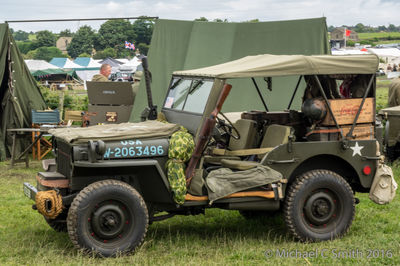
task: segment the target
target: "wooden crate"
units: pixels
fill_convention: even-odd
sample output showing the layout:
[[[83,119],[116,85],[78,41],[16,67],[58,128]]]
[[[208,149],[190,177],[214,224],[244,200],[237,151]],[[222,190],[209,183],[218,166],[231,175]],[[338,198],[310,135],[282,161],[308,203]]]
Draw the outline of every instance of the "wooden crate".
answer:
[[[374,128],[372,124],[358,124],[354,129],[352,133],[352,135],[355,137],[352,139],[361,140],[369,140],[374,139]],[[343,127],[341,127],[344,138],[348,134],[351,128],[351,126],[342,126]]]
[[[362,98],[357,98],[355,99],[337,99],[329,100],[332,111],[339,125],[347,125],[352,124],[358,111],[360,105],[362,101]],[[375,117],[374,112],[374,98],[366,98],[362,109],[357,121],[357,124],[362,123],[369,123],[374,122]],[[321,125],[326,126],[330,126],[335,125],[334,121],[331,116],[327,109],[327,114]]]

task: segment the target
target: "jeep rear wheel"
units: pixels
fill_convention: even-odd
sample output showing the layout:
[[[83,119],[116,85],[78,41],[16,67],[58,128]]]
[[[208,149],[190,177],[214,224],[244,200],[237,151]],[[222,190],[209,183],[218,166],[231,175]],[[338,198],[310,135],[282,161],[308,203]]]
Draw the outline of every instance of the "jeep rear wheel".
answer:
[[[284,216],[286,224],[292,234],[301,241],[308,241],[313,242],[318,241],[331,240],[342,236],[348,232],[355,215],[355,201],[352,189],[346,181],[340,176],[332,171],[324,170],[312,170],[298,177],[290,187],[287,193],[284,209]]]
[[[127,253],[132,252],[143,242],[148,226],[148,214],[146,205],[140,194],[131,186],[123,182],[115,180],[107,180],[94,183],[85,188],[76,196],[69,210],[67,221],[68,231],[71,240],[75,246],[86,252],[107,257],[116,255],[120,253]]]

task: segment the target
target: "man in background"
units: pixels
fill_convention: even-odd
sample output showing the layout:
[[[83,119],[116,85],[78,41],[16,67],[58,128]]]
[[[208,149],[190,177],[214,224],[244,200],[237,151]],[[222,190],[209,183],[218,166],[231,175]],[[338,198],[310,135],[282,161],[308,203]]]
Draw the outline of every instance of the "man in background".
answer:
[[[93,76],[91,81],[96,81],[105,82],[109,81],[108,77],[111,73],[111,66],[108,64],[102,64],[100,69],[100,73]]]
[[[393,79],[389,87],[388,99],[388,103],[389,107],[398,106],[400,105],[400,77]]]
[[[141,71],[136,71],[134,75],[133,76],[133,80],[134,82],[132,86],[133,95],[133,99],[134,101],[135,97],[137,94],[139,90],[140,82],[141,78],[143,74],[143,72]]]

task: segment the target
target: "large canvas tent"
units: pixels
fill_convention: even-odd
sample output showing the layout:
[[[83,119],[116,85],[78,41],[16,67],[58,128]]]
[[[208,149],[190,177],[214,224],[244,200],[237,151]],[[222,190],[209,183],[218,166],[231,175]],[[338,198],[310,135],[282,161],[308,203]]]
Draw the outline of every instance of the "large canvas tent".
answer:
[[[330,54],[325,17],[301,20],[249,23],[226,23],[193,21],[157,20],[154,29],[148,56],[149,68],[152,73],[152,89],[153,101],[156,105],[161,106],[169,84],[171,75],[173,71],[199,68],[231,61],[248,55],[267,54],[298,54],[309,55]],[[234,90],[224,105],[224,111],[259,109],[264,109],[254,89],[245,94],[238,90]],[[138,121],[142,111],[147,105],[145,82],[141,82],[140,89],[135,101],[131,121]],[[284,104],[281,99],[289,97],[290,91],[275,91],[267,101],[271,110],[278,109]],[[286,78],[273,78],[274,87],[290,86],[297,81],[297,77],[290,77]],[[248,81],[234,80],[232,86],[254,86]],[[264,84],[259,80],[260,86]]]
[[[28,68],[25,63],[9,30],[8,24],[0,24],[0,99],[1,103],[0,116],[1,129],[0,134],[0,159],[3,160],[10,154],[12,141],[10,137],[7,133],[7,129],[14,128],[24,128],[31,126],[31,110],[42,110],[46,108],[46,105],[38,87]],[[18,151],[22,150],[24,143],[17,143]]]

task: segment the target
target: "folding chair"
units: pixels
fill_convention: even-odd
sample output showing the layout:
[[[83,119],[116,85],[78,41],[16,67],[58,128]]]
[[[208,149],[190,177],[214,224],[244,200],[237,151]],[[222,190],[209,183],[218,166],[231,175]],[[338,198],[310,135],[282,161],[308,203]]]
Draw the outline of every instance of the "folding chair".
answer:
[[[64,124],[65,122],[67,126],[69,126],[73,123],[71,122],[81,122],[82,124],[83,118],[83,112],[81,111],[66,110],[64,116]]]
[[[56,127],[60,122],[59,110],[32,110],[32,128],[41,128]],[[47,135],[42,135],[37,143],[32,148],[32,158],[40,160],[48,153],[52,150],[52,143],[46,137]],[[32,132],[32,142],[34,142],[36,138],[40,137],[40,132]]]

